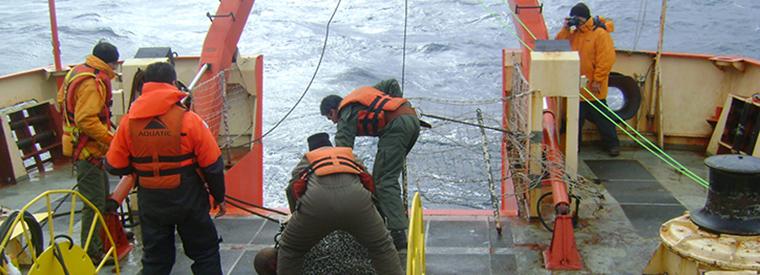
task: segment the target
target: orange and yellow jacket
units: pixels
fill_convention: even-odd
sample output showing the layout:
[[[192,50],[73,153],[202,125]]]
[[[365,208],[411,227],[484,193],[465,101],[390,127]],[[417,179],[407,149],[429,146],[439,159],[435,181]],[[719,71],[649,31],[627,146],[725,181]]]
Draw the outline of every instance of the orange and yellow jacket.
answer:
[[[199,189],[205,181],[212,196],[219,202],[224,201],[225,188],[223,170],[224,166],[221,157],[221,152],[215,139],[203,120],[194,112],[185,109],[180,121],[179,153],[190,157],[182,161],[184,166],[192,165],[195,169],[185,169],[180,174],[178,186],[168,189],[150,189],[156,194],[160,193],[177,195],[177,206],[183,197],[190,194],[181,195],[189,187],[196,192],[205,192]],[[112,174],[121,175],[133,174],[137,175],[137,184],[146,189],[141,183],[140,169],[147,165],[143,163],[137,163],[136,158],[145,148],[136,148],[132,145],[139,142],[131,140],[136,137],[133,130],[142,131],[138,129],[130,129],[130,120],[141,120],[160,117],[177,108],[180,102],[186,95],[170,84],[155,82],[144,83],[141,96],[133,103],[128,112],[122,119],[106,156],[106,170]],[[162,146],[176,146],[176,144],[162,144]],[[166,125],[173,123],[165,120]]]
[[[80,154],[78,159],[86,159],[90,156],[99,158],[104,156],[113,137],[112,133],[108,130],[110,121],[103,121],[101,118],[103,110],[107,107],[110,93],[110,83],[103,85],[99,84],[95,78],[91,77],[84,77],[74,89],[76,90],[73,96],[75,103],[74,102],[73,122],[79,130],[80,135],[86,135],[90,138],[84,148],[89,154]],[[90,55],[86,58],[86,62],[82,66],[86,66],[94,69],[106,75],[109,81],[115,77],[115,74],[110,66],[95,56]],[[67,147],[62,151],[67,152],[73,152],[75,145],[72,141],[72,137],[65,135],[62,141],[62,146]],[[57,99],[60,109],[65,103],[64,92],[62,89],[58,91]]]
[[[601,22],[606,28],[599,26],[595,26],[594,17],[590,19],[573,31],[564,26],[554,39],[562,39],[569,40],[572,49],[579,52],[581,68],[579,73],[586,76],[588,80],[587,88],[590,92],[592,83],[600,83],[600,91],[594,95],[600,99],[606,99],[608,88],[608,78],[616,57],[614,44],[609,32],[614,31],[613,21],[599,17]],[[581,88],[580,93],[590,100],[595,100]]]

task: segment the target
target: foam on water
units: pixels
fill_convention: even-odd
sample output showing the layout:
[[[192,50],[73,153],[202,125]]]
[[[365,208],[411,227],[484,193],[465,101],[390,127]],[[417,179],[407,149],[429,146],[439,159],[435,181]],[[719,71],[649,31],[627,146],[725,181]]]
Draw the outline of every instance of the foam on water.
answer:
[[[305,137],[319,131],[334,133],[334,126],[318,114],[318,104],[322,97],[331,94],[344,94],[357,86],[370,84],[388,78],[400,79],[403,30],[403,1],[343,1],[334,21],[323,64],[312,88],[293,115],[265,140],[265,188],[267,205],[284,206],[283,188],[290,176],[290,171],[306,148]],[[498,97],[501,86],[500,49],[518,47],[511,23],[505,23],[507,9],[503,2],[484,0],[487,9],[477,0],[410,1],[406,67],[406,96],[469,99]],[[80,62],[96,41],[103,38],[117,44],[123,57],[132,57],[139,47],[170,46],[181,55],[198,55],[209,24],[206,13],[215,11],[218,1],[184,0],[175,4],[152,0],[112,1],[58,0],[57,4],[63,62],[70,64]],[[242,54],[265,54],[264,107],[264,129],[271,127],[290,107],[304,89],[316,65],[324,36],[324,27],[337,1],[272,1],[258,0],[238,46]],[[669,2],[665,50],[739,55],[760,58],[760,2],[749,0],[721,1],[697,1],[678,0]],[[0,5],[0,75],[51,64],[52,57],[49,38],[47,6],[45,1],[5,0]],[[618,48],[632,48],[640,2],[589,0],[592,13],[615,19],[616,30],[612,35]],[[450,188],[423,188],[430,196],[444,202],[474,207],[487,207],[487,190],[465,190],[453,184]],[[649,1],[638,49],[653,50],[656,46],[660,1]],[[576,0],[544,0],[544,14],[551,34],[556,33],[562,21]],[[423,134],[413,153],[444,148],[452,145],[439,136]],[[432,167],[421,161],[413,164],[412,180],[423,181],[432,174],[441,177],[441,167]],[[376,143],[375,139],[359,138],[355,147],[367,165],[371,165]],[[460,115],[475,108],[447,108],[423,102],[415,105],[430,113]],[[476,129],[459,128],[444,135],[451,139],[477,142]],[[461,178],[484,178],[482,166],[449,168],[460,169]],[[490,120],[486,123],[496,125],[500,115],[498,105],[482,106]],[[499,146],[494,143],[490,148],[494,163],[498,163]],[[500,135],[490,134],[489,140],[499,140]]]

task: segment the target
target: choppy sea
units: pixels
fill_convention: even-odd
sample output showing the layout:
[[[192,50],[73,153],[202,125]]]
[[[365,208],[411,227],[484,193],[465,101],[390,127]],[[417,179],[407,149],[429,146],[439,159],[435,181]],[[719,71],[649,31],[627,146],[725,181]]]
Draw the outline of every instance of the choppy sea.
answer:
[[[334,132],[334,126],[319,115],[318,106],[322,97],[329,94],[345,94],[353,88],[389,78],[401,79],[405,1],[346,0],[341,3],[332,25],[323,63],[311,89],[294,113],[265,140],[265,202],[271,206],[284,206],[282,191],[290,175],[290,171],[306,148],[305,137],[320,131]],[[505,1],[473,0],[409,0],[405,74],[405,95],[409,97],[433,97],[457,100],[488,99],[498,97],[501,85],[500,57],[502,48],[519,47]],[[132,57],[139,47],[168,46],[181,55],[198,55],[210,23],[205,13],[215,11],[219,0],[156,1],[152,0],[57,0],[57,11],[63,63],[79,63],[98,40],[104,39],[118,46],[123,58]],[[319,58],[326,24],[338,1],[258,0],[255,4],[238,47],[243,55],[263,54],[265,58],[264,107],[264,131],[270,128],[285,114],[306,87]],[[427,203],[479,208],[490,207],[479,129],[430,121],[437,127],[423,133],[409,158],[410,191],[422,191]],[[668,0],[664,45],[666,51],[737,55],[760,58],[760,1],[748,0]],[[0,75],[52,64],[52,56],[47,0],[5,0],[0,2]],[[649,0],[586,1],[593,14],[615,19],[616,28],[612,36],[618,48],[652,50],[656,49],[661,1]],[[420,100],[414,104],[426,112],[474,121],[475,108],[482,108],[486,117],[486,124],[498,125],[500,115],[498,105],[446,105]],[[562,0],[545,0],[543,12],[551,35],[557,32],[562,21],[576,1]],[[359,156],[371,166],[376,142],[372,139],[360,138],[356,145]],[[497,142],[489,144],[494,176],[498,178],[499,147]],[[500,134],[490,133],[488,140],[499,141]]]

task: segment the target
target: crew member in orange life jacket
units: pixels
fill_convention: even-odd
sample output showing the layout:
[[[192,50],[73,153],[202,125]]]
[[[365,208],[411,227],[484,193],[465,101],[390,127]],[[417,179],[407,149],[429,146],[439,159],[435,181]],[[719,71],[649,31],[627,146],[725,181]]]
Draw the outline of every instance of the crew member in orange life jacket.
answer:
[[[222,274],[217,231],[209,215],[209,191],[213,197],[214,206],[219,208],[222,216],[225,212],[225,186],[221,153],[215,139],[201,118],[180,103],[186,95],[175,87],[176,73],[172,65],[162,62],[148,65],[144,74],[145,83],[142,89],[142,94],[132,105],[127,115],[122,118],[106,158],[106,168],[110,173],[118,175],[135,175],[138,192],[143,245],[142,274],[169,274],[175,261],[175,227],[182,241],[185,254],[194,261],[191,267],[194,274]]]
[[[569,40],[573,50],[578,51],[580,58],[580,73],[588,78],[588,86],[579,90],[580,94],[588,100],[581,98],[579,108],[579,131],[578,142],[581,143],[584,121],[588,120],[595,124],[599,131],[604,149],[613,157],[620,155],[619,142],[614,124],[593,108],[601,109],[610,118],[615,117],[607,111],[608,80],[612,67],[615,62],[616,54],[613,41],[610,34],[614,29],[613,21],[599,16],[592,17],[589,8],[583,3],[578,3],[570,10],[570,17],[566,18],[564,26],[555,38]]]
[[[58,92],[57,99],[63,118],[62,152],[66,156],[72,157],[77,173],[77,185],[78,191],[102,212],[105,210],[106,200],[109,191],[107,174],[102,167],[102,160],[113,137],[110,131],[111,81],[114,77],[119,55],[117,48],[108,42],[100,42],[92,49],[92,55],[87,56],[85,63],[76,66],[67,73],[63,86]],[[102,240],[94,233],[87,252],[94,262],[99,262],[104,255]],[[83,228],[92,223],[95,214],[88,206],[82,209],[81,219]],[[81,230],[81,245],[84,247],[89,231]],[[96,226],[95,232],[99,231],[100,227]]]
[[[377,196],[379,208],[387,219],[387,227],[391,232],[397,250],[407,249],[407,236],[406,232],[408,221],[401,197],[401,191],[399,180],[405,158],[415,144],[420,132],[420,121],[410,103],[402,97],[402,91],[396,79],[389,79],[381,82],[372,87],[368,86],[361,87],[348,94],[345,98],[335,95],[330,95],[322,99],[320,107],[321,114],[338,125],[335,137],[336,146],[354,147],[355,136],[375,136],[379,137],[373,170],[374,179],[377,186]]]
[[[309,150],[293,170],[290,184],[286,190],[292,214],[282,234],[279,250],[275,252],[267,248],[257,256],[255,268],[259,274],[271,274],[276,265],[276,275],[303,274],[304,255],[325,236],[336,230],[341,230],[350,234],[367,249],[377,274],[402,274],[399,257],[388,231],[372,200],[372,194],[374,187],[371,176],[367,174],[364,167],[357,162],[350,147],[332,147],[327,133],[319,133],[308,137]],[[271,259],[275,254],[277,258],[276,264]]]

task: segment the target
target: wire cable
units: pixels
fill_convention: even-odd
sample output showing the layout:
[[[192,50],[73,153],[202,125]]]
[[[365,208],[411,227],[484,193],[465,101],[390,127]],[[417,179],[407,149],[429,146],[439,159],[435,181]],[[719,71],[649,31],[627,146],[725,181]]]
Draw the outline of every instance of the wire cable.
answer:
[[[260,137],[250,142],[246,145],[259,142],[279,127],[279,125],[283,122],[289,117],[305,96],[308,92],[317,75],[323,60],[329,36],[330,26],[332,22],[334,17],[337,12],[342,0],[338,0],[338,1],[332,14],[326,25],[326,30],[325,37],[318,62],[314,72],[307,86],[299,98],[296,102],[290,109],[273,127],[268,130]]]
[[[404,26],[403,37],[402,58],[402,62],[401,83],[401,87],[402,93],[405,92],[405,62],[407,38],[407,32],[408,10],[408,0],[404,0]]]

